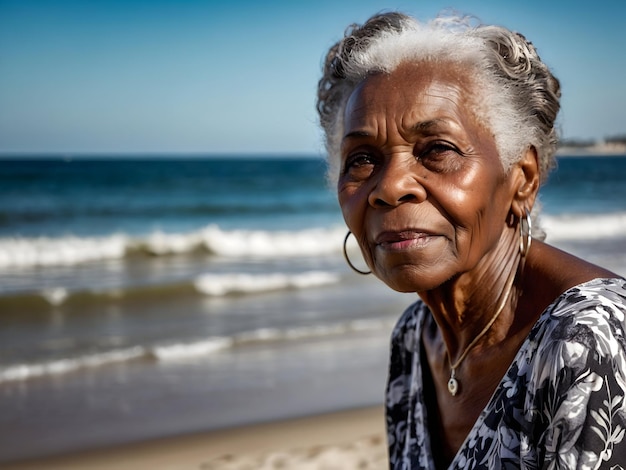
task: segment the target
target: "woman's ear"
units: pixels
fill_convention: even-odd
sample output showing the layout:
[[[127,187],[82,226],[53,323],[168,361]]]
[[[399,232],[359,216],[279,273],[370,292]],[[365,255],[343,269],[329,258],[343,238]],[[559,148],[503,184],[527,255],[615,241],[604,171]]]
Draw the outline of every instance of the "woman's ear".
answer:
[[[514,192],[512,204],[511,208],[516,217],[520,218],[526,215],[526,210],[530,211],[534,205],[538,191],[540,178],[538,156],[535,147],[529,147],[522,158],[513,166],[514,177],[512,183]]]

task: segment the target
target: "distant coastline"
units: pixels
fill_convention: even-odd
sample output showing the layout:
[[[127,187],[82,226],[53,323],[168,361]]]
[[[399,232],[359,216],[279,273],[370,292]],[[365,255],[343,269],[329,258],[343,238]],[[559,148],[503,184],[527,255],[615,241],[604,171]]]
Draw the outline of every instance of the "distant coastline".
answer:
[[[591,145],[569,145],[565,144],[558,147],[556,154],[558,156],[622,156],[626,155],[626,143],[620,143],[613,142],[609,143],[595,143]]]

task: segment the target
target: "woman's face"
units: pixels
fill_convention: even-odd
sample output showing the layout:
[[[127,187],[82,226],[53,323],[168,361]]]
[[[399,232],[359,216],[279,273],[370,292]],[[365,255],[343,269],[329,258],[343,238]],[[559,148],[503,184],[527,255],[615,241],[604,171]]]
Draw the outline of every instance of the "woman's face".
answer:
[[[341,172],[338,183],[338,196],[345,221],[358,240],[367,263],[377,276],[391,287],[404,292],[429,290],[462,273],[470,271],[487,255],[494,252],[506,225],[514,192],[500,160],[493,137],[477,120],[468,97],[472,96],[467,73],[455,66],[427,64],[403,64],[390,74],[376,74],[365,79],[349,98],[345,113],[345,128],[341,151]]]

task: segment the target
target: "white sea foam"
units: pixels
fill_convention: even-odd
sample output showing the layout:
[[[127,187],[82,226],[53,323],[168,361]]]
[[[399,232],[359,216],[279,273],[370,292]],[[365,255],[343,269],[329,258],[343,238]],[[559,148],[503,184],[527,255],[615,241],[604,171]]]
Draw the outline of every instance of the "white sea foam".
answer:
[[[66,236],[54,238],[46,237],[20,237],[0,238],[0,268],[13,267],[28,267],[67,266],[90,262],[124,258],[130,253],[146,252],[152,255],[160,256],[190,253],[200,249],[220,256],[238,258],[247,257],[268,258],[302,256],[315,256],[340,252],[342,239],[344,232],[344,228],[317,228],[294,231],[226,230],[212,225],[199,230],[182,233],[166,233],[158,231],[142,237],[134,237],[124,234],[117,234],[100,237],[88,237]]]
[[[397,320],[396,318],[386,319],[360,319],[343,322],[325,324],[309,325],[289,328],[283,330],[275,328],[265,328],[237,334],[234,338],[236,345],[241,344],[274,341],[290,341],[311,338],[315,338],[335,336],[352,333],[360,333],[374,331],[381,331],[390,332]]]
[[[255,343],[259,342],[279,340],[285,337],[284,332],[277,328],[262,328],[251,331],[240,333],[236,336],[236,342],[239,344]]]
[[[321,271],[311,271],[297,274],[274,273],[270,274],[248,274],[244,273],[226,274],[205,274],[197,277],[194,283],[197,290],[205,295],[214,296],[222,296],[234,293],[250,293],[271,291],[292,288],[300,289],[336,283],[341,279],[337,274]]]
[[[67,289],[59,287],[55,288],[46,289],[42,292],[42,296],[53,306],[58,306],[62,304],[69,295]]]
[[[166,361],[181,360],[199,356],[204,356],[231,347],[234,342],[233,338],[223,337],[212,337],[205,340],[187,343],[183,343],[157,346],[151,349],[151,355],[157,359]]]
[[[107,237],[88,237],[82,238],[74,236],[70,236],[55,238],[42,237],[32,238],[22,237],[0,238],[0,267],[38,267],[65,265],[75,265],[91,261],[97,261],[107,259],[118,259],[124,257],[130,240],[124,235],[112,235]]]
[[[626,237],[626,213],[615,213],[613,214],[581,215],[571,215],[551,216],[545,215],[541,217],[541,222],[548,236],[548,242],[555,241],[596,240],[607,239],[621,237]]]
[[[234,257],[276,257],[309,256],[338,252],[341,248],[341,242],[346,230],[342,228],[324,229],[320,228],[295,231],[275,231],[277,232],[246,230],[224,231],[214,225],[202,230],[202,239],[207,249],[221,256]]]
[[[44,376],[57,375],[75,371],[80,369],[93,368],[109,364],[125,362],[131,360],[139,358],[145,355],[145,349],[138,346],[129,348],[115,350],[71,358],[61,359],[45,362],[30,364],[16,364],[4,368],[0,368],[0,383],[9,381],[24,380]]]
[[[48,237],[14,237],[0,238],[0,268],[28,267],[69,266],[85,263],[124,258],[130,254],[145,253],[158,256],[190,253],[201,250],[223,257],[232,258],[280,258],[327,255],[341,252],[342,242],[345,231],[344,227],[316,228],[290,231],[226,230],[214,225],[198,230],[180,233],[166,233],[159,231],[140,237],[132,237],[126,234],[116,234],[99,237],[80,237],[71,235],[54,238]],[[542,223],[548,234],[548,240],[591,240],[623,237],[626,232],[626,212],[592,215],[580,214],[574,215],[542,216]]]
[[[170,234],[158,231],[149,235],[146,239],[144,245],[147,251],[154,255],[183,254],[192,251],[197,248],[202,244],[202,239],[200,233],[196,232],[184,233],[172,233]]]
[[[294,327],[285,329],[275,328],[262,328],[238,333],[230,337],[212,337],[200,340],[166,345],[162,345],[151,348],[149,355],[157,360],[165,362],[184,360],[208,355],[240,346],[244,346],[254,344],[319,338],[324,337],[338,336],[345,334],[373,331],[391,331],[397,319],[367,319],[342,322]]]
[[[21,363],[0,367],[0,383],[33,379],[48,376],[55,376],[78,371],[143,359],[150,359],[166,363],[203,357],[233,348],[254,344],[287,341],[295,341],[371,331],[390,331],[397,320],[393,319],[366,319],[326,324],[318,324],[281,329],[277,328],[262,328],[237,333],[232,336],[218,336],[182,342],[161,344],[150,346],[137,346],[118,348],[103,352],[36,363]]]

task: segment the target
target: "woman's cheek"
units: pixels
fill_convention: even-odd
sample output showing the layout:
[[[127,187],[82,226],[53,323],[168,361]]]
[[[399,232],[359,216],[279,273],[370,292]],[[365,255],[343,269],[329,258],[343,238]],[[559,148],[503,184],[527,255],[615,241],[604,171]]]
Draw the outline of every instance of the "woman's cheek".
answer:
[[[369,246],[365,220],[367,208],[367,196],[364,196],[365,192],[360,190],[360,188],[349,187],[344,189],[339,192],[339,201],[345,223],[357,241],[363,256],[368,266],[373,267],[373,255]]]
[[[338,198],[344,219],[350,230],[354,233],[361,232],[364,220],[364,212],[365,210],[364,203],[367,204],[367,197],[363,198],[360,189],[352,186],[341,187],[338,196]]]

